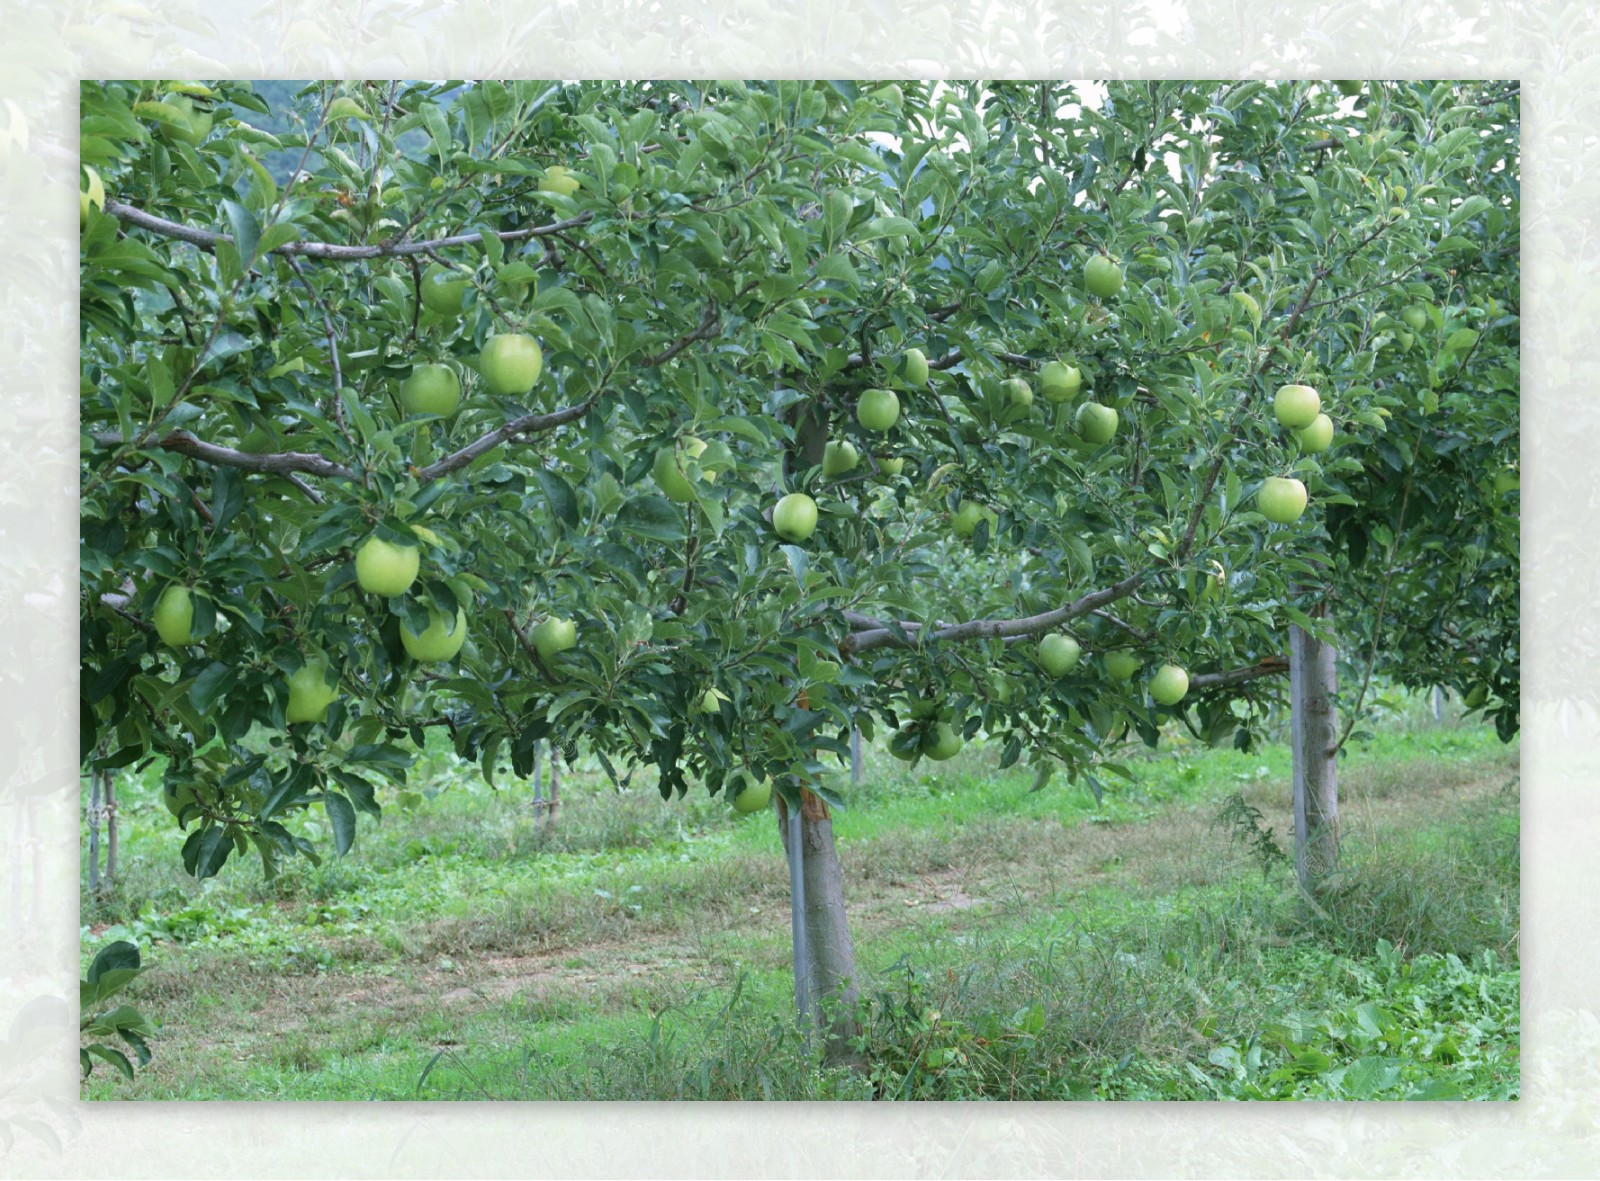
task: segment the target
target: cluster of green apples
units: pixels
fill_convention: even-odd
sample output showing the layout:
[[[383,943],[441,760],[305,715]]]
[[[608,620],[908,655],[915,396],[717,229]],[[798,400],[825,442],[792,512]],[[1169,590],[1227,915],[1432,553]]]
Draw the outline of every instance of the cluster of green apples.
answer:
[[[1279,388],[1274,397],[1274,414],[1280,424],[1295,435],[1303,452],[1318,453],[1327,450],[1333,438],[1333,422],[1321,409],[1320,395],[1313,387],[1301,384],[1288,384]],[[1273,476],[1265,479],[1257,495],[1258,510],[1271,522],[1287,525],[1297,522],[1307,506],[1307,491],[1302,481],[1295,478]]]
[[[374,533],[357,547],[354,562],[357,586],[364,592],[391,599],[405,594],[417,580],[422,565],[419,545],[390,542]],[[419,632],[402,620],[400,631],[401,644],[412,659],[422,663],[436,663],[455,659],[468,638],[468,617],[465,605],[459,605],[453,617],[431,607],[427,625]],[[313,652],[288,679],[289,693],[285,716],[288,723],[321,722],[337,695],[337,678],[331,674],[325,655]],[[150,619],[160,639],[170,647],[183,648],[193,643],[194,602],[190,588],[176,583],[161,591]],[[556,629],[553,652],[565,641],[565,633]]]
[[[415,545],[392,543],[374,534],[356,548],[355,567],[358,586],[365,592],[391,599],[405,594],[415,582],[420,572],[420,548]],[[468,633],[466,607],[458,605],[454,618],[435,608],[429,608],[428,624],[418,633],[403,621],[400,630],[402,645],[412,658],[422,663],[436,663],[453,659],[464,645]]]
[[[523,333],[498,333],[485,340],[478,357],[478,370],[487,391],[494,396],[521,397],[532,391],[543,371],[543,352],[535,338]],[[400,388],[400,401],[407,414],[449,417],[455,413],[461,402],[460,380],[452,368],[443,364],[431,363],[417,365]],[[438,263],[429,266],[420,280],[422,306],[442,318],[460,317],[472,280],[464,273]],[[502,283],[520,291],[532,281],[532,272],[526,263],[509,263],[500,276]]]
[[[326,658],[314,652],[288,679],[289,693],[285,717],[289,724],[322,720],[337,695],[336,682],[330,675]],[[163,590],[152,613],[152,624],[163,642],[175,649],[193,644],[194,601],[190,588],[174,583]],[[181,812],[181,804],[174,814]]]
[[[919,757],[925,757],[934,761],[948,761],[964,748],[964,736],[951,722],[944,720],[912,722],[898,731],[889,738],[889,752],[899,760],[909,762]]]
[[[1081,646],[1074,638],[1061,633],[1048,633],[1039,640],[1036,647],[1036,658],[1040,666],[1050,677],[1059,679],[1079,666],[1082,656]],[[1190,681],[1185,670],[1177,665],[1163,664],[1152,677],[1148,688],[1152,697],[1162,705],[1174,706],[1186,696]],[[1105,653],[1106,674],[1114,681],[1130,681],[1142,666],[1142,660],[1135,654],[1122,648]]]
[[[771,518],[774,532],[783,541],[796,544],[805,542],[814,534],[818,521],[818,507],[814,498],[805,492],[791,492],[781,497],[773,507]],[[856,402],[856,420],[866,431],[887,435],[899,421],[901,413],[900,396],[893,390],[883,386],[863,390]],[[831,439],[825,442],[821,467],[823,479],[836,480],[857,469],[863,458],[857,447],[847,439]],[[907,386],[914,388],[925,386],[931,370],[922,349],[910,348],[903,352],[892,367],[891,375]],[[904,457],[875,457],[873,463],[879,476],[894,477],[904,473]]]

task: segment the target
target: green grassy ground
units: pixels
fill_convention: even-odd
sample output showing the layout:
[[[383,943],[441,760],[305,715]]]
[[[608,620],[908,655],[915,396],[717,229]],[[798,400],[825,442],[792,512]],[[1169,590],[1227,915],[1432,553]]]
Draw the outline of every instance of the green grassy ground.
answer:
[[[1412,722],[1385,727],[1341,767],[1345,869],[1313,908],[1297,898],[1279,849],[1288,845],[1288,751],[1276,746],[1251,754],[1179,746],[1134,762],[1136,777],[1097,805],[1085,790],[1060,783],[1033,794],[1028,772],[995,770],[996,752],[972,747],[952,763],[915,769],[869,755],[866,779],[835,823],[863,986],[865,1071],[823,1071],[792,1029],[786,870],[772,817],[737,820],[721,800],[662,801],[650,789],[619,795],[592,773],[569,775],[554,827],[529,806],[524,784],[496,792],[437,752],[418,771],[424,802],[365,828],[352,854],[319,867],[296,863],[272,883],[244,864],[197,886],[176,863],[181,836],[160,804],[153,775],[123,784],[124,874],[115,896],[83,901],[85,956],[112,938],[133,938],[159,969],[140,979],[128,999],[160,1024],[153,1063],[133,1084],[98,1070],[83,1091],[96,1099],[1347,1098],[1513,1098],[1518,1091],[1518,752],[1480,727]]]

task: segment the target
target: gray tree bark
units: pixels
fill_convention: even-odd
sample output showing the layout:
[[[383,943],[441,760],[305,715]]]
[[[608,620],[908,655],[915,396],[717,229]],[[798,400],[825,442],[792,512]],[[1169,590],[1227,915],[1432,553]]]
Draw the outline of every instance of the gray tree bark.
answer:
[[[850,1042],[860,1031],[855,1017],[858,996],[854,950],[846,916],[842,873],[826,803],[808,791],[803,794],[800,829],[804,902],[803,913],[809,979],[799,992],[808,996],[815,1031],[823,1040],[824,1060],[832,1065],[859,1065],[862,1057]],[[790,849],[787,810],[780,798],[778,809],[779,827],[787,854]]]
[[[104,888],[108,891],[114,889],[118,873],[119,851],[119,837],[118,808],[114,772],[106,771],[103,787],[103,797],[107,831],[107,852],[104,879]]]
[[[90,784],[91,792],[87,812],[89,830],[88,843],[87,887],[91,893],[98,893],[100,886],[100,859],[101,829],[100,822],[102,773],[97,770],[90,770]]]
[[[1337,683],[1334,646],[1321,641],[1295,624],[1290,628],[1291,735],[1295,832],[1295,869],[1300,888],[1311,892],[1339,863],[1339,838],[1336,747],[1338,742],[1335,706]]]
[[[858,995],[854,950],[845,909],[842,872],[826,802],[803,789],[800,827],[804,922],[809,979],[803,984],[797,979],[797,996],[808,996],[815,1030],[823,1038],[824,1060],[830,1064],[860,1066],[862,1058],[850,1043],[860,1030],[855,1020]],[[795,441],[784,454],[785,477],[820,463],[827,443],[828,418],[819,400],[813,399],[792,406],[789,419],[795,425]],[[777,809],[780,834],[789,853],[787,810],[780,796]]]

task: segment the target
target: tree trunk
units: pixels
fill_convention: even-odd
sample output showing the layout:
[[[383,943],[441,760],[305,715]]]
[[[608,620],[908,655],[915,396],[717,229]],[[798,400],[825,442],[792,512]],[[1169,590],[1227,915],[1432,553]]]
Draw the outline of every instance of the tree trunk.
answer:
[[[87,817],[89,830],[88,837],[87,887],[91,894],[98,893],[100,882],[99,871],[101,838],[100,827],[101,789],[102,773],[98,770],[90,769],[90,784],[91,792],[87,812]]]
[[[547,804],[547,827],[554,827],[560,800],[560,789],[561,781],[560,764],[563,750],[555,743],[551,742],[548,762],[549,768],[549,794]]]
[[[118,873],[119,851],[119,835],[118,812],[114,773],[108,770],[105,775],[103,794],[107,831],[107,852],[104,877],[104,888],[108,893],[114,889]]]
[[[858,995],[853,944],[848,927],[843,890],[843,880],[827,806],[823,800],[808,791],[803,793],[800,821],[805,948],[809,979],[797,982],[797,996],[808,996],[814,1029],[824,1040],[824,1060],[831,1065],[860,1066],[862,1057],[850,1042],[860,1031],[855,1018]],[[791,850],[787,809],[780,798],[778,807],[779,827],[787,854]]]
[[[814,1030],[823,1037],[824,1060],[831,1065],[861,1066],[862,1058],[850,1043],[860,1030],[855,1020],[858,995],[854,953],[845,910],[842,873],[826,802],[802,788],[800,835],[802,899],[793,899],[803,907],[805,946],[801,957],[808,963],[808,979],[796,981],[797,1000],[807,997]],[[828,418],[819,399],[810,399],[790,408],[790,420],[795,426],[795,441],[784,454],[785,478],[822,462],[828,435]],[[787,808],[780,796],[777,811],[786,854],[791,850]],[[803,689],[798,698],[803,708],[807,705]]]
[[[1339,851],[1336,748],[1338,740],[1334,702],[1337,689],[1335,648],[1293,624],[1290,630],[1291,730],[1295,832],[1295,863],[1297,879],[1302,889],[1311,892],[1338,865]]]

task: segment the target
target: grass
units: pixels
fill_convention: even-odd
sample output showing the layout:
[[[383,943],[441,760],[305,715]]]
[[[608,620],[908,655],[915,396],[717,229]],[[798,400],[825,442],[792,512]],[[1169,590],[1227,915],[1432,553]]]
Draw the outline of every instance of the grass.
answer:
[[[583,770],[569,776],[557,824],[545,825],[520,786],[496,793],[435,750],[420,769],[421,803],[363,829],[353,854],[318,866],[297,862],[271,883],[246,864],[197,885],[174,864],[180,841],[149,774],[122,784],[125,872],[114,897],[84,900],[85,953],[116,937],[134,938],[159,968],[140,979],[131,1002],[160,1023],[153,1064],[131,1085],[98,1072],[83,1086],[86,1098],[484,1099],[1151,1098],[1507,1098],[1517,1093],[1517,755],[1482,728],[1395,717],[1340,766],[1345,865],[1312,907],[1297,896],[1280,853],[1287,840],[1289,754],[1277,745],[1250,754],[1180,746],[1133,761],[1134,779],[1096,801],[1064,783],[1031,794],[1031,774],[995,770],[996,753],[973,743],[952,763],[914,768],[870,755],[867,778],[835,821],[861,975],[864,1071],[822,1070],[792,1026],[786,873],[770,816],[737,821],[721,800],[662,801],[649,790],[620,795]],[[1255,849],[1218,818],[1232,799],[1257,813]]]

